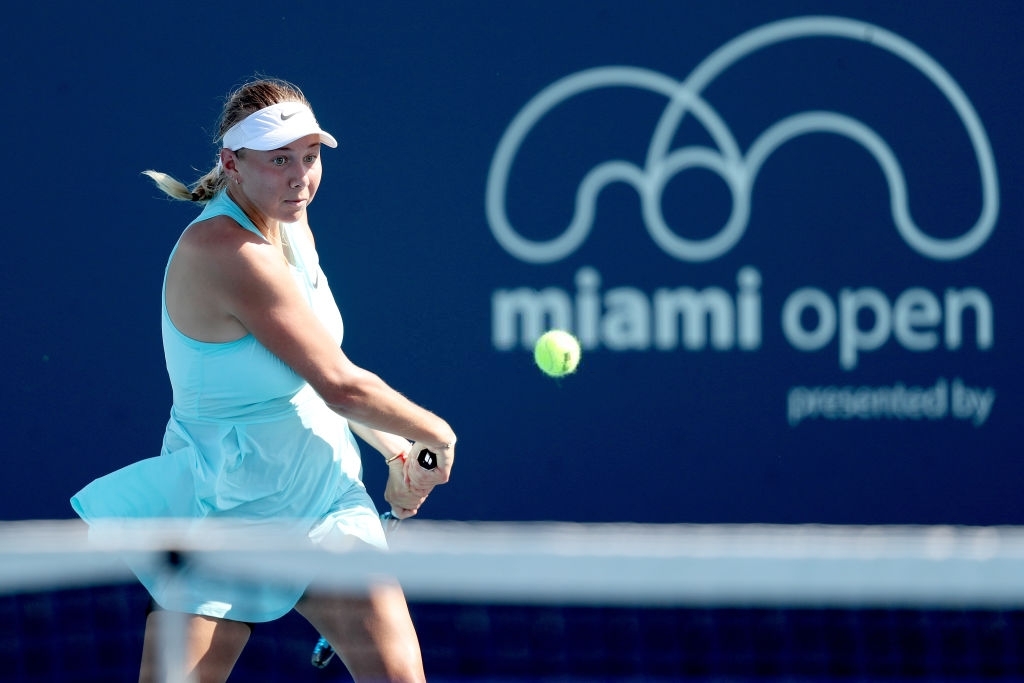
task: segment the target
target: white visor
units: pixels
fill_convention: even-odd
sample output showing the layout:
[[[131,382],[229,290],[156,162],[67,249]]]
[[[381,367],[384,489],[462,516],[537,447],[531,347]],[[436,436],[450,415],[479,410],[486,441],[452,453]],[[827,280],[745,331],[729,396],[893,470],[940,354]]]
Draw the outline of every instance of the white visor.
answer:
[[[223,136],[223,146],[233,151],[243,148],[261,151],[275,150],[308,135],[318,134],[322,144],[335,148],[338,143],[334,137],[320,128],[311,110],[302,103],[292,101],[271,105],[250,115],[230,128]]]

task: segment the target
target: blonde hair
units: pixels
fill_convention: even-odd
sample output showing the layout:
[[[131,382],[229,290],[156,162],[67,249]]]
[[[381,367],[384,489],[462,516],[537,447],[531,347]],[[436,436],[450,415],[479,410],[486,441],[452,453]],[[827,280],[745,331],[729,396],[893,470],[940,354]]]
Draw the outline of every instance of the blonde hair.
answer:
[[[269,106],[283,102],[296,101],[312,108],[303,93],[296,85],[284,80],[272,78],[260,78],[248,82],[230,93],[226,99],[219,119],[215,143],[219,142],[230,128],[253,113]],[[226,186],[228,180],[219,162],[190,187],[165,173],[148,169],[142,173],[151,178],[162,191],[173,199],[202,203],[207,202]],[[238,150],[236,154],[243,156],[245,150]]]

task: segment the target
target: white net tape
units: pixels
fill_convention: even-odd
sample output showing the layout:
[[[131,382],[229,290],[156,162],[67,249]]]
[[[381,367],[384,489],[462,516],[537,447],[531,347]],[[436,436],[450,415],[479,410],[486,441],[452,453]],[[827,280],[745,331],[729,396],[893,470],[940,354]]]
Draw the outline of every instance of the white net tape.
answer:
[[[412,600],[661,605],[665,606],[800,605],[972,606],[1009,608],[1024,607],[1024,527],[953,527],[573,524],[565,523],[474,523],[409,520],[392,536],[390,553],[354,549],[328,552],[269,527],[241,534],[238,527],[204,524],[201,529],[173,522],[122,524],[108,533],[90,535],[79,521],[0,523],[0,593],[132,581],[124,557],[173,571],[180,558],[242,580],[271,580],[309,574],[310,566],[318,570],[317,588],[338,589],[361,585],[371,576],[397,577]]]

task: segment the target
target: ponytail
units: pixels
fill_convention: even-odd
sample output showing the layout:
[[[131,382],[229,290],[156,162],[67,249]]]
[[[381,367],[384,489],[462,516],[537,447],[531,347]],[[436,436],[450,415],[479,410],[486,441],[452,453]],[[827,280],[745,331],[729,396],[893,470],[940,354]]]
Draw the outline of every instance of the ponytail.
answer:
[[[226,177],[219,165],[195,182],[191,188],[167,174],[152,170],[147,170],[142,173],[151,178],[164,193],[173,199],[201,203],[205,203],[212,199],[214,195],[226,185]]]

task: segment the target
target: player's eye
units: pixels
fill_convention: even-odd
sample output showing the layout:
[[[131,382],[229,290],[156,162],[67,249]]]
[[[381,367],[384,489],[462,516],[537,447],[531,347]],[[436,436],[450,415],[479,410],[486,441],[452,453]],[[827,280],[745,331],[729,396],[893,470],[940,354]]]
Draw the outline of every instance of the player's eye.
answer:
[[[276,166],[284,166],[288,159],[284,156],[277,156],[279,157],[274,157],[271,161],[272,164]]]

